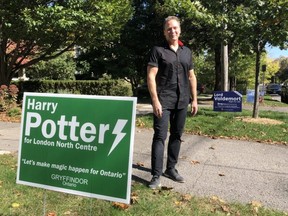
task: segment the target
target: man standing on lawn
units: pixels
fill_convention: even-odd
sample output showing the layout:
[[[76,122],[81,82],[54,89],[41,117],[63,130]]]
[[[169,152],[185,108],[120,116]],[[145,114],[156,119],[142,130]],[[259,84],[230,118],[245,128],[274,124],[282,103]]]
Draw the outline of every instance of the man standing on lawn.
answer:
[[[170,134],[168,144],[168,151],[166,169],[163,175],[170,178],[175,181],[181,183],[185,182],[183,177],[180,175],[175,167],[177,163],[180,150],[181,141],[181,137],[184,130],[188,105],[192,96],[191,107],[191,112],[193,116],[198,112],[197,96],[197,80],[194,73],[191,50],[182,43],[179,39],[181,31],[179,18],[175,16],[168,16],[164,22],[164,35],[166,39],[165,43],[160,46],[154,46],[151,52],[147,68],[147,81],[148,87],[152,101],[154,120],[153,124],[154,132],[151,155],[152,177],[149,187],[155,189],[161,186],[160,180],[163,170],[163,161],[165,142],[167,135],[170,121]]]

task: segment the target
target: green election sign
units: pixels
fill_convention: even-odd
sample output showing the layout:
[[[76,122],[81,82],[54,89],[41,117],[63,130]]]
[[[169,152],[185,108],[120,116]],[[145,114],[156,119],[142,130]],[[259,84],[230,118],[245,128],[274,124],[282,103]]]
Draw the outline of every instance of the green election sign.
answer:
[[[137,98],[126,97],[98,96],[59,94],[25,93],[24,95],[21,128],[21,134],[19,144],[19,149],[17,179],[17,183],[37,187],[73,194],[126,203],[130,202],[131,181],[132,171],[132,162]]]

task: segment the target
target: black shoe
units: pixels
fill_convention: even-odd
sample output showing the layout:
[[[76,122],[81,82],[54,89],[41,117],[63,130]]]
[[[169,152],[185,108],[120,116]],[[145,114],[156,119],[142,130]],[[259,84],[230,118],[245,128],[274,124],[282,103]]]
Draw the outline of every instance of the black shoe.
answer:
[[[180,183],[184,183],[185,181],[183,177],[179,175],[177,170],[175,169],[167,169],[164,173],[163,175],[166,177],[167,177],[175,181]]]
[[[153,189],[154,190],[158,188],[162,188],[161,187],[160,177],[155,175],[156,176],[153,176],[149,184],[149,188]]]

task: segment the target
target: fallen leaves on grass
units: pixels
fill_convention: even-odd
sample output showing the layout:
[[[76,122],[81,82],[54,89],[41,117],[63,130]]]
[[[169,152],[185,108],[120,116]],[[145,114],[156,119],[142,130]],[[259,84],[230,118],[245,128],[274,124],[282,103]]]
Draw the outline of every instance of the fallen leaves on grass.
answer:
[[[217,196],[212,196],[211,199],[212,203],[221,204],[225,204],[226,203],[225,200],[222,199]]]
[[[178,206],[182,205],[182,202],[180,201],[176,201],[174,202],[176,206]]]
[[[113,207],[121,210],[127,210],[130,206],[130,205],[122,203],[117,202],[113,202]]]
[[[230,212],[230,209],[228,205],[222,205],[221,208],[223,212],[228,213]]]
[[[19,190],[15,190],[14,189],[13,194],[18,197],[22,196],[22,194]]]
[[[183,201],[187,202],[191,201],[192,197],[193,196],[189,194],[185,194],[181,196],[181,201]]]
[[[176,206],[180,206],[184,205],[188,202],[191,201],[192,197],[190,194],[183,194],[185,195],[181,195],[180,200],[175,201],[174,203]]]
[[[213,206],[212,212],[221,211],[228,214],[231,214],[231,211],[229,205],[222,199],[216,196],[212,196],[210,200],[210,201]]]
[[[253,201],[251,202],[251,206],[253,209],[252,210],[254,214],[257,214],[259,210],[260,207],[262,207],[262,203],[261,203],[258,201]]]
[[[136,126],[139,127],[144,127],[145,125],[145,121],[144,123],[141,119],[137,118],[136,121]]]
[[[137,193],[134,192],[131,194],[130,203],[132,205],[136,203],[138,203],[139,197]]]
[[[266,124],[270,124],[275,125],[284,124],[284,122],[278,120],[267,118],[255,118],[244,116],[246,117],[241,116],[243,117],[236,117],[236,119],[246,122],[251,123]]]
[[[19,208],[20,206],[20,204],[18,203],[12,203],[12,208]]]
[[[153,194],[156,195],[165,195],[174,189],[173,187],[162,186],[161,188],[154,190],[153,189]]]

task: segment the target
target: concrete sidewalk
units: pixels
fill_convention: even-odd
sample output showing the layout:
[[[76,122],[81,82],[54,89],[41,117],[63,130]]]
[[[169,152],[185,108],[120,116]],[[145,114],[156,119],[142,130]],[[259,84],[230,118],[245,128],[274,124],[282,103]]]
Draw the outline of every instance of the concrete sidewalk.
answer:
[[[265,144],[253,142],[223,139],[211,139],[206,137],[184,134],[183,138],[184,142],[181,148],[178,170],[186,179],[186,183],[182,184],[176,183],[162,176],[162,185],[175,188],[175,190],[184,193],[189,193],[198,196],[217,196],[227,201],[232,201],[244,203],[249,203],[252,201],[258,201],[267,207],[281,210],[288,211],[288,147]],[[134,167],[133,172],[135,177],[140,178],[144,181],[150,181],[150,144],[149,140],[152,136],[152,130],[148,130],[138,129],[135,136],[134,164],[141,163],[145,167]]]
[[[160,178],[163,186],[172,187],[177,191],[181,193],[190,194],[202,197],[211,196],[216,196],[228,202],[234,201],[246,204],[252,201],[257,201],[263,204],[263,206],[280,210],[288,211],[288,146],[262,144],[254,142],[224,139],[211,139],[207,137],[184,134],[183,139],[184,141],[181,149],[179,162],[177,168],[186,180],[183,184],[174,182],[164,177]],[[153,131],[148,129],[144,129],[136,128],[135,136],[133,162],[133,179],[146,184],[151,180],[150,169],[150,150]],[[17,152],[20,133],[20,124],[0,122],[0,152]]]

